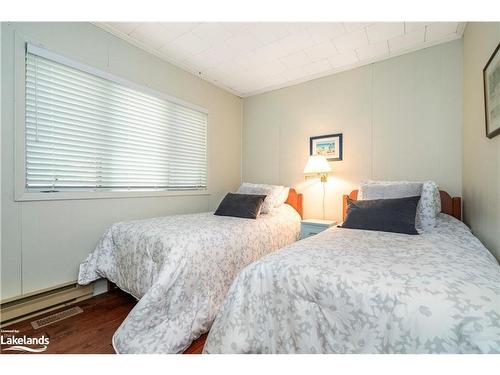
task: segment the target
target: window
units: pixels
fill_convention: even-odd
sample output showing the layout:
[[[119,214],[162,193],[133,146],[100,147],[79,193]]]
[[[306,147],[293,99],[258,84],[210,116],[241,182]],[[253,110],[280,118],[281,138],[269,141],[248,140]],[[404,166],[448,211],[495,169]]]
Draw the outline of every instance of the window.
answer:
[[[160,94],[126,83],[120,79],[70,61],[39,48],[28,44],[26,56],[25,145],[25,187],[27,191],[41,192],[72,191],[190,190],[204,190],[207,184],[207,112],[172,99],[166,99]]]

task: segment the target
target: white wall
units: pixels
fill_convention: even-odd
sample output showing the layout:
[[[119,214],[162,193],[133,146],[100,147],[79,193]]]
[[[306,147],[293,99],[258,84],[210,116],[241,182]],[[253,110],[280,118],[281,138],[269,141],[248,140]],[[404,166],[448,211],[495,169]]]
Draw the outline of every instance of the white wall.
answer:
[[[495,23],[468,23],[465,31],[463,56],[464,64],[464,101],[463,116],[464,120],[463,143],[463,179],[464,219],[474,233],[493,254],[500,260],[500,135],[488,140],[485,134],[485,121],[483,79],[482,70],[500,41],[500,22]]]
[[[116,221],[159,216],[179,213],[204,211],[214,208],[225,193],[236,188],[240,184],[241,166],[241,99],[224,91],[137,48],[88,23],[2,23],[2,60],[1,64],[2,74],[1,160],[2,180],[1,292],[4,299],[76,280],[78,264],[93,248],[107,226]],[[208,147],[209,179],[209,195],[134,198],[14,202],[14,126],[23,126],[22,119],[15,119],[14,112],[15,87],[23,82],[15,82],[15,69],[23,69],[23,66],[14,66],[14,52],[23,46],[18,40],[28,40],[81,62],[159,91],[207,108],[209,112]]]
[[[432,179],[451,194],[461,195],[462,141],[462,40],[451,42],[309,82],[244,99],[243,104],[243,181],[296,185],[304,194],[304,217],[321,217],[321,184],[317,181],[305,181],[302,172],[309,154],[309,137],[340,132],[344,134],[344,160],[330,163],[334,173],[327,186],[326,217],[341,220],[342,195],[351,191],[360,181],[371,178],[388,180],[399,179],[419,180]]]

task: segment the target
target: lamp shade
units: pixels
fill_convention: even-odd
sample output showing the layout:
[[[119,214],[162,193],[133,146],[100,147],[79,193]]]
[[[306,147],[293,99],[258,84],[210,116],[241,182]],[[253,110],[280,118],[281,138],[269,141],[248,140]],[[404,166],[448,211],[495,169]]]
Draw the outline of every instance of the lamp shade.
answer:
[[[304,174],[325,173],[331,172],[331,169],[329,164],[327,160],[324,156],[316,155],[312,155],[314,156],[310,156],[306,165],[303,172]]]

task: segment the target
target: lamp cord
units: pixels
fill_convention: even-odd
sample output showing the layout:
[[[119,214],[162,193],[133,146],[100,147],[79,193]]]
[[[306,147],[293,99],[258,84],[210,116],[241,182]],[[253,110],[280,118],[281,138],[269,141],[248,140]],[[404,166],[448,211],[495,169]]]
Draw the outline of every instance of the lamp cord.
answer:
[[[323,193],[322,207],[323,209],[323,220],[325,220],[325,187],[326,183],[324,182],[322,183]]]

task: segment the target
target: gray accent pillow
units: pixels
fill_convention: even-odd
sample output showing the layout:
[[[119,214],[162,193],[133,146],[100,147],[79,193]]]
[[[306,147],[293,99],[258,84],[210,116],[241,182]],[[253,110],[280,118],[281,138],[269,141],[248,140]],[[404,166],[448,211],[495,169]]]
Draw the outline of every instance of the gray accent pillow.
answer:
[[[347,216],[341,228],[370,230],[399,233],[414,235],[419,235],[415,227],[415,222],[417,207],[420,197],[418,196],[409,197],[392,199],[360,200],[356,201],[348,198]]]
[[[220,216],[229,216],[243,218],[256,219],[259,215],[264,201],[266,197],[265,195],[237,194],[233,193],[228,193],[222,200],[214,214]]]

